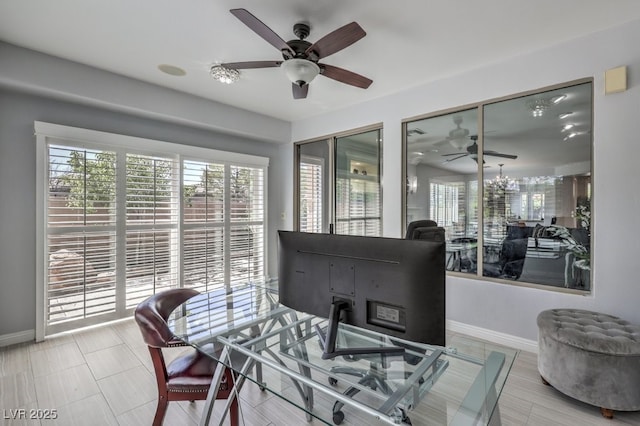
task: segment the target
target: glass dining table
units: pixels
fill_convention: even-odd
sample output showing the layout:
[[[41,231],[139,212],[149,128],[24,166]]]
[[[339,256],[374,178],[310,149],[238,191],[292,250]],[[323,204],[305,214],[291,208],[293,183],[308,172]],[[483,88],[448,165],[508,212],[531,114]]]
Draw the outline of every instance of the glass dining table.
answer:
[[[401,351],[373,353],[324,359],[317,332],[326,330],[327,319],[295,311],[279,303],[277,291],[270,285],[244,285],[196,295],[178,307],[169,318],[169,325],[175,336],[236,372],[235,397],[248,380],[265,392],[270,392],[304,411],[308,422],[314,418],[325,424],[341,424],[347,417],[349,424],[475,425],[482,424],[500,424],[498,399],[516,355],[516,350],[461,336],[451,336],[445,347],[406,341],[380,333],[344,324],[339,324],[336,342],[337,349],[401,347]],[[213,405],[216,401],[214,392],[209,393],[201,420],[202,425],[212,422]],[[222,378],[223,368],[219,367],[214,375],[211,388],[216,389]],[[226,400],[220,424],[231,404],[231,398]]]

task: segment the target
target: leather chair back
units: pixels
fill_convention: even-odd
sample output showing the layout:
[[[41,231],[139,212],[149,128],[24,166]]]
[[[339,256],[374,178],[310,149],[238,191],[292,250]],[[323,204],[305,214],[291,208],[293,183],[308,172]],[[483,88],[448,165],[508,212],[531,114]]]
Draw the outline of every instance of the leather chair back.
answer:
[[[134,317],[139,326],[144,340],[147,345],[156,348],[167,347],[174,337],[168,326],[166,321],[173,310],[178,306],[190,298],[200,293],[194,289],[180,288],[167,290],[151,296],[139,304],[135,310]]]

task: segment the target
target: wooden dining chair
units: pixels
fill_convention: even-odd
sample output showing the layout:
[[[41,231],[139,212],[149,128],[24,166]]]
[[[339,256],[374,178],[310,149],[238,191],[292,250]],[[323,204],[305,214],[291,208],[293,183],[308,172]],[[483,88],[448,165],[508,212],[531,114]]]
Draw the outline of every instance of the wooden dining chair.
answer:
[[[170,289],[151,296],[142,302],[136,307],[134,316],[150,353],[156,377],[158,390],[158,401],[153,426],[158,426],[162,425],[169,401],[186,401],[205,400],[216,368],[226,368],[215,399],[226,399],[233,395],[233,378],[230,370],[210,357],[198,351],[194,350],[179,356],[166,366],[162,349],[187,345],[175,337],[167,325],[167,319],[173,310],[188,299],[200,293],[194,289]],[[237,398],[233,398],[229,413],[232,426],[238,426],[238,403]]]

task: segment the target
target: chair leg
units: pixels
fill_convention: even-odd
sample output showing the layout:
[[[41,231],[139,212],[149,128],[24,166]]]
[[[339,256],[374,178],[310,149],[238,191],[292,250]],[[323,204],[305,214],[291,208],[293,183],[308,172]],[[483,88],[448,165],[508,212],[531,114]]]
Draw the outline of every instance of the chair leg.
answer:
[[[158,399],[157,407],[155,415],[153,422],[153,426],[162,426],[164,418],[166,413],[168,402],[166,396],[159,396]]]
[[[614,411],[613,410],[602,407],[600,409],[602,416],[608,419],[613,419],[614,415]]]
[[[238,399],[237,397],[233,399],[229,412],[230,426],[239,426],[239,408]]]

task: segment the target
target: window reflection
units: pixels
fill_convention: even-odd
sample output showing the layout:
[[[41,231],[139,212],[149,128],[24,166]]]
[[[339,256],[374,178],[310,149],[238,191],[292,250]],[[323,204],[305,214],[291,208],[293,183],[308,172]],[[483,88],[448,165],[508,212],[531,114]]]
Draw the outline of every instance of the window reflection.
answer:
[[[478,190],[478,163],[477,146],[478,124],[478,110],[475,108],[408,123],[406,127],[407,183],[406,222],[430,218],[446,229],[448,258],[447,268],[458,272],[477,273]]]
[[[381,155],[381,129],[375,129],[338,137],[295,144],[296,156],[296,216],[297,230],[305,232],[334,232],[338,234],[376,236],[382,235],[382,197],[381,178],[382,174]]]
[[[591,152],[592,82],[587,82],[490,103],[479,104],[477,108],[412,121],[405,124],[407,193],[406,198],[406,221],[433,219],[447,230],[448,270],[505,280],[584,290],[590,290]],[[482,169],[483,184],[479,195],[477,182]],[[482,109],[483,123],[478,122],[478,109]],[[479,199],[482,207],[481,220],[478,213]]]
[[[335,232],[339,234],[371,236],[380,236],[382,231],[381,214],[382,205],[380,180],[381,176],[380,169],[380,129],[363,133],[336,138],[336,185],[335,189],[336,197],[335,217],[336,227]]]

